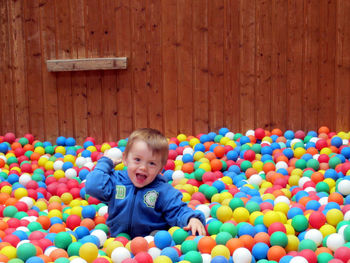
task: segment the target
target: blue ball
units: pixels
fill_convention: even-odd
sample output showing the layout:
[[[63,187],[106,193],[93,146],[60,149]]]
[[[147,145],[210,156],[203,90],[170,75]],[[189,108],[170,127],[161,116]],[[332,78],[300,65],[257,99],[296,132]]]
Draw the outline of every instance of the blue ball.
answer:
[[[268,233],[268,228],[263,224],[258,224],[254,226],[256,233],[258,233],[263,232]]]
[[[57,217],[51,217],[50,219],[51,225],[53,225],[57,223],[60,224],[62,224],[63,220],[61,218]]]
[[[5,155],[9,149],[8,144],[4,142],[2,143],[0,143],[0,152],[4,153]]]
[[[200,143],[197,143],[194,147],[194,151],[198,151],[205,152],[205,148],[204,144]]]
[[[86,158],[91,156],[91,152],[88,150],[84,150],[81,152],[81,156]]]
[[[313,157],[311,154],[307,153],[305,153],[301,158],[306,161],[307,161],[314,158]]]
[[[285,255],[287,256],[283,256],[280,260],[279,263],[288,263],[292,260],[293,256],[289,255]]]
[[[25,240],[28,239],[28,236],[26,232],[22,230],[15,230],[15,231],[11,233],[16,236],[21,240]]]
[[[311,201],[307,202],[306,207],[305,206],[306,210],[311,210],[318,211],[318,210],[321,205],[317,200],[309,200]]]
[[[79,194],[82,199],[85,199],[86,195],[86,191],[84,186],[83,189],[82,187]]]
[[[263,146],[261,149],[261,155],[265,155],[266,154],[271,155],[273,151],[272,147],[268,146]]]
[[[9,174],[6,181],[11,184],[13,185],[15,183],[19,181],[19,176],[16,174]]]
[[[56,144],[59,146],[65,146],[66,144],[66,138],[63,136],[59,136],[56,140]]]
[[[172,261],[173,262],[178,262],[179,260],[179,255],[176,249],[172,247],[166,247],[160,252],[162,253],[159,255],[163,255],[169,257]]]
[[[227,159],[230,160],[236,161],[238,158],[238,153],[236,151],[232,150],[230,151],[228,151],[226,155]]]
[[[342,147],[341,153],[345,158],[349,159],[350,157],[350,147],[344,147],[343,149]]]
[[[221,255],[217,256],[216,256],[212,258],[210,262],[213,263],[228,263],[229,261],[223,256],[219,256]]]
[[[98,247],[100,247],[100,241],[97,236],[92,235],[89,235],[85,236],[81,239],[78,241],[81,242],[83,244],[88,243],[92,243],[96,245]]]
[[[313,142],[308,142],[307,144],[306,142],[305,148],[308,149],[314,147],[316,147],[316,144]]]
[[[255,236],[256,232],[255,227],[248,223],[241,223],[243,224],[239,227],[238,231],[238,235],[239,237],[245,235],[249,235],[253,237]]]
[[[307,136],[316,137],[318,136],[317,132],[315,131],[309,131],[307,134]]]
[[[52,146],[52,143],[48,141],[44,141],[46,142],[43,142],[43,146],[44,148],[48,146]]]
[[[193,160],[194,160],[192,155],[190,154],[184,154],[182,157],[183,164],[184,163],[193,162]]]
[[[172,241],[172,237],[170,233],[169,232],[164,230],[161,230],[157,232],[154,237],[154,242],[157,248],[158,247],[159,249],[163,249],[167,247],[171,246]]]
[[[294,216],[299,215],[304,215],[303,210],[301,208],[297,207],[293,207],[289,209],[287,213],[287,217],[288,219],[292,219]]]
[[[83,206],[82,210],[82,214],[83,218],[87,218],[94,219],[96,214],[96,209],[91,205],[85,205],[87,206]]]
[[[255,244],[252,249],[252,254],[253,256],[256,260],[265,259],[267,258],[267,254],[269,249],[269,246],[266,244],[262,242],[259,242]]]
[[[324,210],[336,209],[341,210],[341,208],[339,204],[335,202],[330,202],[326,204]]]
[[[293,158],[294,157],[294,153],[292,149],[288,148],[287,148],[283,150],[283,154],[289,159]]]
[[[343,143],[343,142],[342,138],[338,137],[339,136],[336,136],[332,137],[331,141],[331,145],[339,148]]]
[[[224,183],[221,181],[217,180],[213,182],[212,186],[216,187],[219,193],[225,189],[225,183]]]
[[[208,133],[208,134],[210,141],[213,141],[214,139],[217,135],[215,132],[212,132]]]
[[[241,145],[243,145],[247,143],[250,143],[251,142],[249,137],[247,136],[241,136],[239,141]]]
[[[62,170],[65,171],[70,168],[73,168],[74,164],[73,166],[73,163],[69,162],[64,162],[62,166]]]
[[[285,130],[284,136],[287,140],[291,140],[294,139],[295,134],[294,133],[292,130],[287,130],[286,132]]]
[[[189,142],[187,141],[183,141],[179,143],[180,148],[181,147],[184,147],[189,145]]]
[[[53,243],[56,235],[56,233],[49,233],[44,237],[49,240]]]
[[[164,176],[165,180],[169,182],[171,179],[172,181],[172,175],[174,171],[172,170],[166,170],[163,174],[163,178]]]
[[[78,226],[74,231],[78,238],[79,239],[83,238],[85,236],[89,235],[90,233],[89,229],[87,227],[83,226]]]
[[[64,155],[60,153],[56,153],[53,155],[57,158],[63,158],[64,156]]]
[[[45,263],[45,262],[42,258],[35,256],[33,257],[28,258],[25,262],[28,263]]]
[[[270,137],[274,143],[275,141],[276,143],[276,141],[279,136],[277,135],[271,135]]]
[[[233,172],[237,174],[239,174],[241,171],[239,166],[237,165],[231,165],[228,170],[229,172]]]
[[[79,172],[79,177],[82,181],[85,180],[87,175],[88,175],[89,171],[90,170],[85,169],[81,169]]]
[[[336,180],[338,176],[338,175],[335,169],[330,169],[332,168],[328,169],[327,169],[324,174],[324,178],[330,178]]]
[[[225,136],[229,131],[229,129],[225,127],[221,128],[220,127],[219,133],[220,135]]]
[[[204,134],[200,136],[200,142],[202,143],[209,142],[211,140],[209,135],[205,134]]]
[[[65,144],[66,142],[66,146],[75,146],[76,145],[76,141],[73,137],[69,137],[67,138]]]
[[[83,145],[84,149],[89,148],[87,147],[92,146],[95,144],[93,142],[89,141],[85,141]]]
[[[176,146],[178,145],[174,143],[170,143],[169,146],[169,150],[176,150],[178,146]]]

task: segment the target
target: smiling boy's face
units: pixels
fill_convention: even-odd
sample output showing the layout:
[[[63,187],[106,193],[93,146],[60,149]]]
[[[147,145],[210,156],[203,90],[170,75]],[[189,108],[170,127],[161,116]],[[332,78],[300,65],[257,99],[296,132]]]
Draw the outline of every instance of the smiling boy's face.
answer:
[[[132,182],[136,187],[141,188],[151,183],[161,171],[163,169],[161,155],[159,154],[154,154],[147,144],[147,143],[141,140],[135,141],[127,155],[128,156],[123,156],[123,161],[127,168],[129,177]]]

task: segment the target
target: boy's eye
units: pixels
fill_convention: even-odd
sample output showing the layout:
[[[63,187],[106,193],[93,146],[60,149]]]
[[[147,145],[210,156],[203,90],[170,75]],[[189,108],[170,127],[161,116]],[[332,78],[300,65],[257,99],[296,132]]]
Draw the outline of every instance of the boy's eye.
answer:
[[[140,160],[140,158],[135,158],[135,161],[139,162]]]
[[[153,162],[150,162],[150,163],[151,166],[155,166],[157,164]]]

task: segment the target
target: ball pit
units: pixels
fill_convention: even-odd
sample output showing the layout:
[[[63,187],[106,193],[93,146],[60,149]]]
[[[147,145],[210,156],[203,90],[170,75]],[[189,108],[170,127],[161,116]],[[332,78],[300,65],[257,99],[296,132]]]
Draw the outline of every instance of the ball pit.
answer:
[[[0,137],[0,262],[58,262],[93,262],[97,263],[118,262],[215,262],[348,262],[350,253],[350,132],[333,132],[324,126],[315,131],[298,131],[274,129],[270,131],[259,128],[242,133],[235,133],[224,127],[217,132],[188,136],[183,133],[169,139],[169,156],[162,175],[167,181],[182,192],[184,201],[193,209],[199,210],[205,215],[207,236],[196,236],[177,226],[157,232],[154,236],[130,238],[126,232],[111,238],[106,222],[108,215],[108,207],[85,193],[85,178],[103,152],[108,150],[116,158],[120,158],[128,139],[98,144],[92,136],[87,138],[82,145],[76,145],[75,138],[60,136],[54,143],[37,141],[31,133],[17,138],[11,131]],[[126,169],[121,163],[115,169]]]

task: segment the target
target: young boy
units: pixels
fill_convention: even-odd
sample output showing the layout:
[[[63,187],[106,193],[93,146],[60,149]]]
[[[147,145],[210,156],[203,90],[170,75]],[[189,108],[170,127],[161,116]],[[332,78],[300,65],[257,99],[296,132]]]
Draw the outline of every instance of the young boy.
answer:
[[[148,235],[155,230],[166,230],[173,226],[183,227],[184,230],[191,230],[192,234],[206,235],[204,226],[205,218],[201,212],[189,208],[186,203],[182,202],[182,194],[163,179],[160,173],[166,163],[168,156],[168,144],[167,140],[159,131],[147,128],[143,128],[133,132],[130,136],[122,158],[123,162],[127,167],[127,171],[115,171],[114,166],[122,161],[120,160],[115,160],[114,156],[109,156],[108,151],[98,161],[94,170],[89,173],[86,180],[86,193],[108,204],[108,211],[109,215],[107,221],[110,230],[111,236],[117,236],[120,232],[128,233],[131,237]]]

